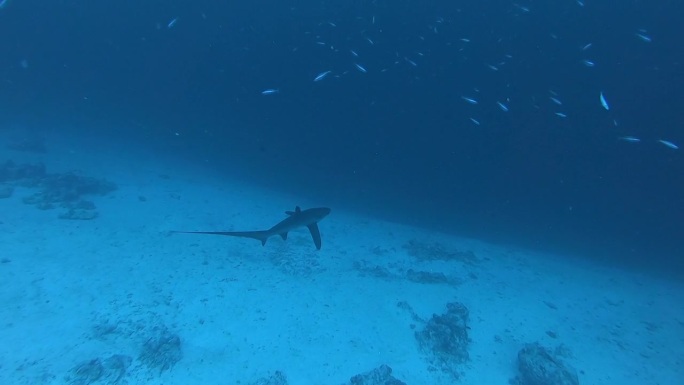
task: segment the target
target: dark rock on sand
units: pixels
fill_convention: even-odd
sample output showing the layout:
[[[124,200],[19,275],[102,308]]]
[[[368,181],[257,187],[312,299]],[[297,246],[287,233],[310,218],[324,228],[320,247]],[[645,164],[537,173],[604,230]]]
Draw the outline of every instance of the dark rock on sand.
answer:
[[[113,385],[122,384],[127,370],[132,362],[132,358],[125,355],[113,355],[103,360],[99,358],[83,362],[72,368],[66,378],[70,385],[87,385],[92,384]]]
[[[513,381],[519,385],[579,385],[579,380],[575,370],[563,363],[560,357],[537,343],[528,344],[518,352],[518,367],[520,375]]]
[[[12,184],[37,190],[32,194],[23,198],[23,203],[32,205],[41,210],[50,210],[60,207],[68,210],[58,216],[62,219],[88,220],[96,218],[98,214],[95,210],[95,203],[83,200],[83,196],[105,195],[115,190],[118,186],[106,180],[82,176],[71,173],[51,174],[46,173],[44,165],[18,165],[9,161],[0,165],[0,182],[5,182],[9,187],[0,188],[0,198],[5,194],[11,194]]]
[[[446,373],[450,374],[455,378],[460,378],[460,366],[469,359],[468,347],[470,342],[468,335],[468,329],[467,325],[469,314],[468,309],[461,303],[455,302],[447,304],[447,312],[442,315],[435,314],[427,323],[423,330],[415,332],[415,336],[418,341],[422,351],[426,356],[431,365]]]
[[[287,379],[283,372],[277,371],[268,377],[262,378],[251,384],[252,385],[288,385]]]
[[[97,210],[90,210],[75,208],[70,208],[65,212],[61,213],[58,217],[59,219],[78,220],[91,220],[97,218],[98,214]]]
[[[182,358],[181,343],[179,336],[170,332],[164,327],[158,334],[149,338],[144,344],[140,356],[140,361],[151,369],[157,369],[160,373],[171,368]]]
[[[351,378],[349,383],[352,385],[406,385],[405,383],[399,380],[392,376],[392,369],[386,365],[382,365],[377,368],[363,374],[356,375]]]

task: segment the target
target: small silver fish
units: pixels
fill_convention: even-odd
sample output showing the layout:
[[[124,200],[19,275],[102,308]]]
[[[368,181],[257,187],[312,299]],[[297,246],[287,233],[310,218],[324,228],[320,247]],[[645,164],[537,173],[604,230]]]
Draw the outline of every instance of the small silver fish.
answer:
[[[620,140],[632,143],[636,143],[641,141],[640,139],[632,136],[623,136],[618,138]]]
[[[314,82],[320,81],[322,80],[329,75],[332,71],[328,70],[320,73],[314,78]]]
[[[266,89],[261,92],[262,95],[269,95],[276,94],[280,92],[279,89]]]
[[[469,103],[474,105],[479,103],[478,102],[476,99],[464,96],[461,96],[461,100],[462,99]]]
[[[608,103],[603,93],[604,92],[600,92],[600,102],[602,106],[605,110],[609,110],[610,108]]]
[[[669,148],[676,150],[679,149],[679,146],[678,146],[672,142],[667,140],[658,139],[657,141],[662,144]]]
[[[648,43],[652,42],[652,38],[643,33],[636,33],[635,35],[641,40]]]

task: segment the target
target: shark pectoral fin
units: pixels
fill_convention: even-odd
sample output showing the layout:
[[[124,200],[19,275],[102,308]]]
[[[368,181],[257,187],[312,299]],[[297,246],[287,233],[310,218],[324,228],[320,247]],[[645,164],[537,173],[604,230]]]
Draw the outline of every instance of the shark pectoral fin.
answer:
[[[281,236],[283,240],[287,240],[288,234],[287,232],[284,232],[279,235]]]
[[[322,245],[320,232],[317,223],[313,223],[307,226],[310,232],[314,242],[317,249],[318,250],[320,250]]]

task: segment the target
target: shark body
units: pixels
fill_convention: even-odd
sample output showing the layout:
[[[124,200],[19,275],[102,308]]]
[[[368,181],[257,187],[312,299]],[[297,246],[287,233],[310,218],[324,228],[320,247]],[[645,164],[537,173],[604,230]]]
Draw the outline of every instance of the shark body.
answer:
[[[176,233],[205,234],[230,236],[257,239],[264,245],[269,238],[275,235],[280,235],[283,240],[287,240],[288,232],[299,227],[307,227],[311,235],[317,249],[320,250],[322,245],[321,236],[318,226],[318,222],[324,218],[331,212],[331,208],[314,208],[302,210],[297,206],[294,211],[286,211],[288,217],[267,230],[255,231],[229,231],[223,232],[201,231],[172,231]]]

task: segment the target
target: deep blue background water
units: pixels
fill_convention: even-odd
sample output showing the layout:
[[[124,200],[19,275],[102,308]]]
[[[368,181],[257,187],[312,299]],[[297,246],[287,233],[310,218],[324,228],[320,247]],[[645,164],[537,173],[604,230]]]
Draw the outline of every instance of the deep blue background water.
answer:
[[[206,1],[61,1],[9,0],[0,12],[0,118],[4,126],[70,127],[130,137],[133,142],[209,165],[272,188],[320,201],[325,196],[331,206],[353,208],[392,219],[479,238],[645,266],[682,266],[684,202],[684,76],[682,43],[684,4],[676,1],[632,1],[586,0],[583,7],[577,1],[429,1],[407,0],[347,1]],[[680,151],[668,148],[655,140],[665,139],[683,146]],[[611,107],[607,112],[598,101],[603,91]],[[640,143],[621,142],[620,136],[638,136]],[[333,71],[324,80],[312,81],[322,71]],[[261,95],[263,89],[279,89],[275,95]],[[496,102],[504,102],[510,111],[501,110]],[[462,96],[478,99],[476,106]],[[652,37],[648,43],[636,34]],[[582,60],[596,63],[588,68]]]

